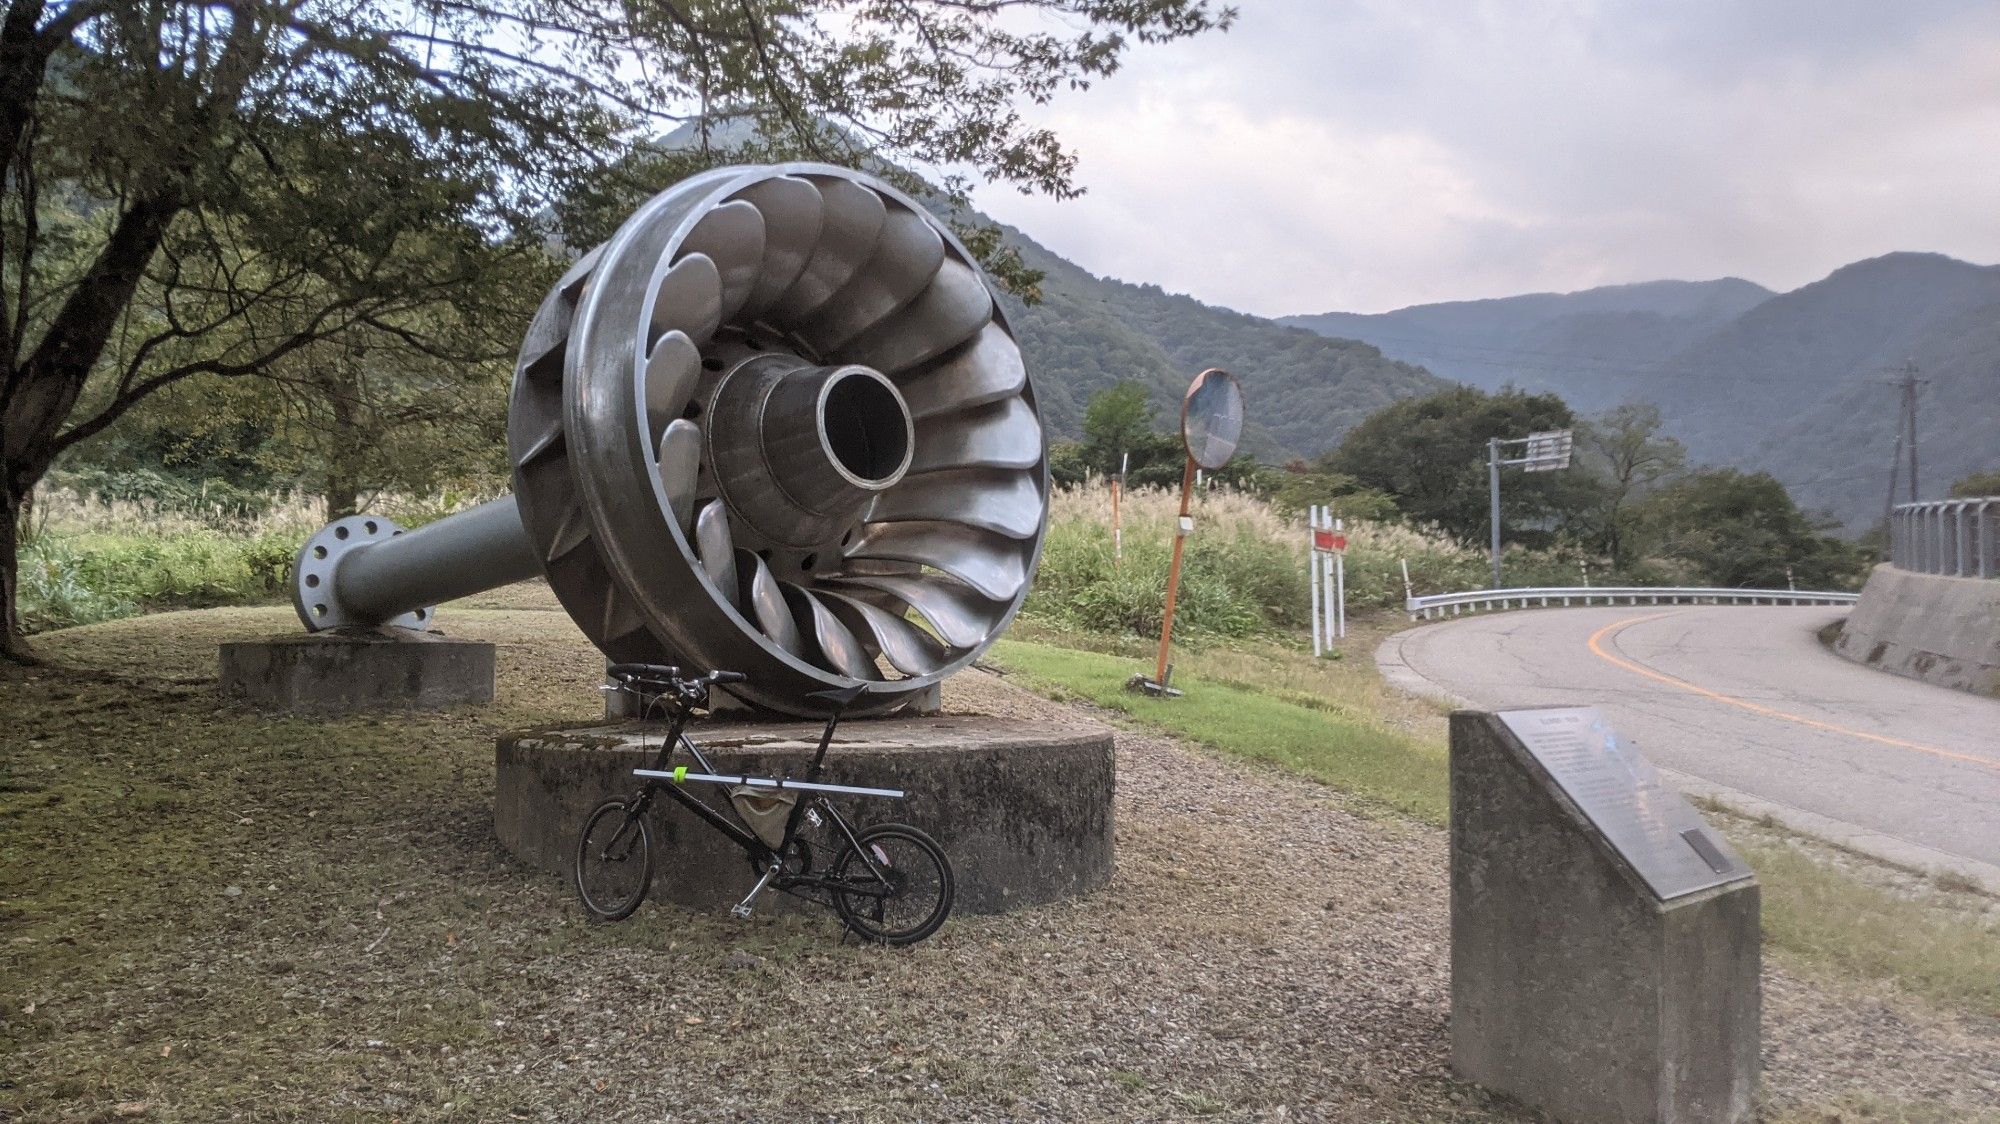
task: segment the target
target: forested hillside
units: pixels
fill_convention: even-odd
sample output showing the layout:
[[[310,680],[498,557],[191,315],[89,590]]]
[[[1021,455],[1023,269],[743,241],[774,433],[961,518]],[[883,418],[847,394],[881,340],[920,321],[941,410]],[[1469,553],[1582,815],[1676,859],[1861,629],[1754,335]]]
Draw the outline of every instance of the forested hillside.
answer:
[[[1422,365],[1441,376],[1491,391],[1509,383],[1528,389],[1557,391],[1579,409],[1594,413],[1628,399],[1633,378],[1772,297],[1770,290],[1737,278],[1704,282],[1662,281],[1601,287],[1572,293],[1545,293],[1417,306],[1380,314],[1332,313],[1284,317],[1279,321],[1332,336],[1368,341],[1397,358]]]
[[[1772,471],[1807,506],[1830,511],[1854,530],[1879,519],[1896,425],[1895,372],[1912,360],[1925,383],[1918,419],[1927,498],[1941,495],[1952,480],[2000,460],[2000,268],[1974,265],[1936,254],[1896,253],[1845,266],[1821,280],[1777,296],[1744,281],[1671,282],[1420,307],[1374,316],[1334,313],[1288,320],[1376,342],[1387,353],[1485,388],[1509,383],[1558,393],[1586,414],[1629,401],[1657,404],[1670,431],[1701,461]]]
[[[1244,385],[1251,415],[1244,448],[1263,459],[1323,453],[1363,417],[1395,399],[1432,391],[1447,384],[1417,365],[1387,358],[1374,345],[1330,337],[1214,306],[1150,285],[1135,285],[1095,276],[1037,244],[1022,231],[1001,227],[1028,265],[1045,272],[1042,303],[1024,308],[1016,301],[1010,311],[1042,394],[1045,416],[1057,436],[1078,436],[1085,403],[1094,393],[1127,378],[1153,387],[1163,421],[1174,415],[1189,380],[1204,367],[1221,366],[1238,375]]]

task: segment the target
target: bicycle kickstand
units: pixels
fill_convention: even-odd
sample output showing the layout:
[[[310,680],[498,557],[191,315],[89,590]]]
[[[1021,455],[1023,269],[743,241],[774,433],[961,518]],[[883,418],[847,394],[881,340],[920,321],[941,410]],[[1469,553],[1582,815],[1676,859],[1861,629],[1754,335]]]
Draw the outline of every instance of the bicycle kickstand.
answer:
[[[743,900],[731,908],[731,915],[740,919],[746,919],[751,916],[753,903],[769,886],[780,873],[783,863],[774,860]]]

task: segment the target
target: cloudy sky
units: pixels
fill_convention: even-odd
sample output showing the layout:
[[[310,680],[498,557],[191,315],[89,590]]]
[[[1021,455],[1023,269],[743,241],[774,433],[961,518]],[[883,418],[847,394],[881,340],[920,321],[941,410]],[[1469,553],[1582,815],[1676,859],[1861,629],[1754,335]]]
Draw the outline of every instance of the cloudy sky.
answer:
[[[1125,70],[1103,85],[1036,112],[1078,152],[1085,198],[1062,204],[989,187],[976,202],[1091,270],[1266,315],[1334,310],[1381,311],[1409,304],[1663,278],[1745,277],[1777,289],[1797,287],[1849,261],[1894,250],[1935,250],[1982,263],[2000,262],[2000,1],[1912,0],[1237,0],[1242,18],[1229,34],[1134,51]]]

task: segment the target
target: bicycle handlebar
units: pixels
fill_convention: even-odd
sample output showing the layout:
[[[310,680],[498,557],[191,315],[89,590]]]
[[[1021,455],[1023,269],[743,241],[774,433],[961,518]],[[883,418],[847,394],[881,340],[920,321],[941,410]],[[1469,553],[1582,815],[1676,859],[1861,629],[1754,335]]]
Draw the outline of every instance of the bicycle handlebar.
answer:
[[[714,670],[691,678],[684,676],[681,668],[670,665],[656,665],[640,663],[613,663],[607,667],[607,674],[622,681],[628,686],[641,682],[666,686],[683,691],[698,690],[709,686],[747,681],[747,675],[736,671]]]

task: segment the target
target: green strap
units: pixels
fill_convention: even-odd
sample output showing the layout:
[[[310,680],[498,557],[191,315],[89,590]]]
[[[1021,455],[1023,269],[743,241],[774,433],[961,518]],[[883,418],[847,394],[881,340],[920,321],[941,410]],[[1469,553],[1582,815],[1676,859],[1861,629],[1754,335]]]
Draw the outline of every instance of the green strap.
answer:
[[[688,770],[688,766],[682,765],[675,768],[673,772],[673,783],[680,784],[684,782]]]

